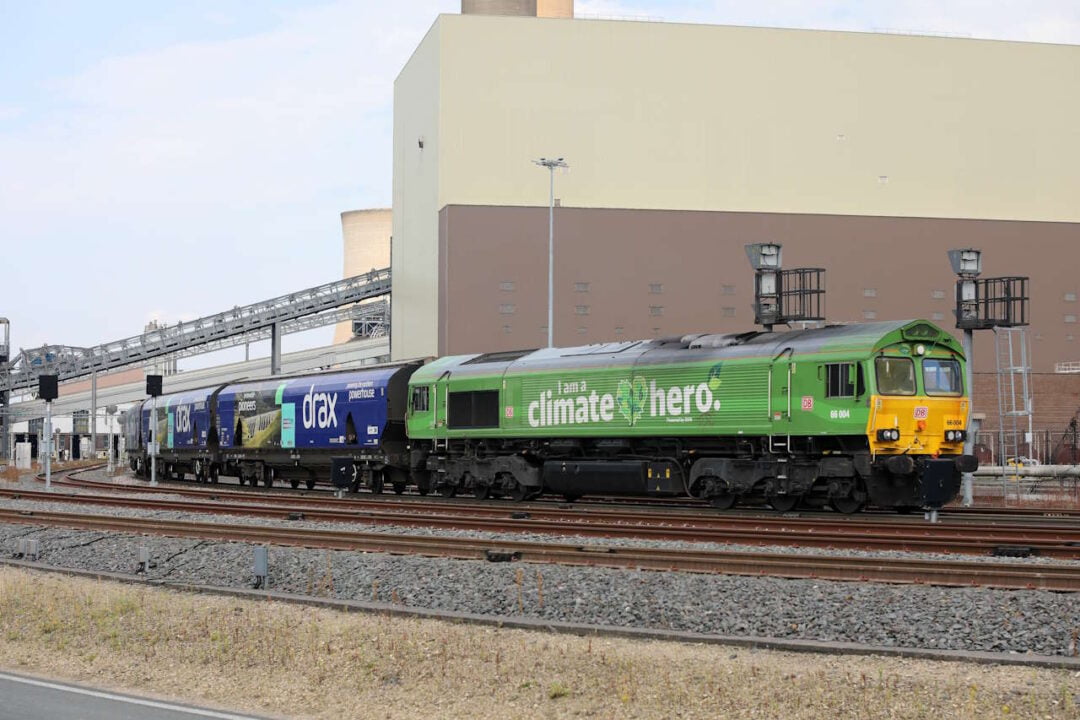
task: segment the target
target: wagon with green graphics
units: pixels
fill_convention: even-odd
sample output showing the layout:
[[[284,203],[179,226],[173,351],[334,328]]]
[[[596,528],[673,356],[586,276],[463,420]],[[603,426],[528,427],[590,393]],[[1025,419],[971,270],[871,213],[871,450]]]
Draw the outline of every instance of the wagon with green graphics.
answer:
[[[801,502],[853,513],[865,504],[901,509],[939,506],[957,495],[961,472],[975,469],[975,458],[963,454],[969,400],[963,384],[964,356],[958,343],[947,332],[924,320],[835,326],[779,333],[708,334],[567,348],[443,357],[420,368],[410,377],[407,425],[410,444],[410,476],[421,490],[526,499],[546,491],[574,499],[583,495],[693,496],[725,509],[740,501],[764,501],[783,511]]]

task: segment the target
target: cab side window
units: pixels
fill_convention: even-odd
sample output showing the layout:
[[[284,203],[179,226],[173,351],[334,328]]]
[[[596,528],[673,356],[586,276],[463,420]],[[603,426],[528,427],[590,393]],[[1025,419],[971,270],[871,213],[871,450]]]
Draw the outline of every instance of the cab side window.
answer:
[[[411,408],[413,412],[425,412],[429,410],[429,386],[418,386],[413,388],[411,400]]]
[[[825,397],[830,398],[852,398],[863,392],[862,368],[852,363],[831,363],[825,365]]]

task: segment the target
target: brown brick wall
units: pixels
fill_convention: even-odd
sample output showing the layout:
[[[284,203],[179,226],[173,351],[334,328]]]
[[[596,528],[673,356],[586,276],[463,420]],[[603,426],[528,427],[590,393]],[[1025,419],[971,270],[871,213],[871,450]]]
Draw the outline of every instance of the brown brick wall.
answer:
[[[1064,430],[1073,416],[1080,410],[1080,374],[1033,373],[1030,377],[1030,385],[1033,403],[1033,427],[1036,431],[1049,430],[1055,432]],[[994,373],[975,373],[975,388],[974,411],[986,414],[983,424],[983,430],[996,430],[998,426],[998,400],[997,377]],[[1019,430],[1026,431],[1026,419],[1017,422]],[[1005,424],[1007,429],[1011,429],[1011,420]],[[1020,393],[1018,384],[1017,398],[1019,402]]]

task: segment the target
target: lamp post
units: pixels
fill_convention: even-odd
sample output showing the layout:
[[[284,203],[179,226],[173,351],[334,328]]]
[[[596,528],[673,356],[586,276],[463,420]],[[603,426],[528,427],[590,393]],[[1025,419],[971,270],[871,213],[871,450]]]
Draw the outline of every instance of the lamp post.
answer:
[[[964,445],[964,454],[973,456],[976,428],[972,426],[974,390],[973,383],[973,327],[978,318],[978,293],[976,279],[981,273],[981,251],[973,248],[948,250],[948,256],[954,272],[958,277],[956,301],[956,319],[958,327],[963,328],[962,346],[964,351],[966,362],[965,382],[969,398],[968,413],[965,424],[968,431]],[[963,473],[963,505],[969,508],[973,503],[973,473]]]
[[[554,261],[553,238],[554,183],[554,174],[555,168],[569,168],[563,157],[553,159],[541,158],[532,162],[549,170],[550,178],[549,215],[548,301],[547,347],[553,347],[553,267]]]

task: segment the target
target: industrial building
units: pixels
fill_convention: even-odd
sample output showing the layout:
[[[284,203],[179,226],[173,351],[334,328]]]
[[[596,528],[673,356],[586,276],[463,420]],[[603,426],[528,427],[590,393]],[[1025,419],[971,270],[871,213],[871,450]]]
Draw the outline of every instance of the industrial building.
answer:
[[[549,175],[534,159],[563,157],[570,168],[554,178],[554,345],[565,345],[706,331],[741,331],[752,328],[753,275],[742,248],[749,242],[781,242],[786,266],[827,269],[827,318],[839,322],[924,316],[952,329],[955,279],[946,256],[948,248],[982,248],[985,276],[1031,276],[1031,367],[1039,374],[1080,358],[1080,282],[1075,271],[1080,235],[1080,137],[1075,130],[1080,98],[1074,91],[1080,47],[921,36],[539,17],[515,3],[488,3],[487,15],[466,13],[439,16],[396,79],[394,96],[393,283],[392,356],[398,358],[543,346],[546,342]],[[976,333],[976,370],[993,373],[996,365],[991,331]]]

